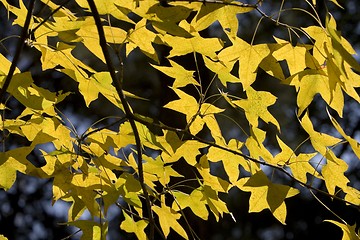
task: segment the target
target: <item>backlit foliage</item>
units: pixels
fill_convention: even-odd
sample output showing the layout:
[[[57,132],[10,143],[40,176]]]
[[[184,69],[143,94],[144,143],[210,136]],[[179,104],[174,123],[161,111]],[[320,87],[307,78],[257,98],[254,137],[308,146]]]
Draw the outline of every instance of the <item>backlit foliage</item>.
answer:
[[[82,230],[84,239],[105,239],[108,227],[107,212],[111,205],[120,206],[125,218],[119,227],[127,232],[134,233],[138,239],[153,239],[155,230],[165,239],[172,230],[185,239],[196,238],[196,234],[187,222],[183,209],[188,208],[194,215],[206,221],[212,214],[218,222],[224,214],[231,214],[226,203],[220,196],[234,188],[251,193],[249,201],[249,212],[270,211],[277,220],[285,225],[287,212],[286,199],[296,196],[301,189],[324,194],[343,201],[351,207],[360,208],[360,193],[344,174],[349,165],[334,154],[334,147],[347,141],[356,156],[360,158],[360,144],[346,133],[335,118],[343,117],[344,93],[360,103],[356,90],[360,85],[360,66],[353,56],[356,52],[338,30],[334,17],[329,12],[323,25],[316,12],[308,12],[309,17],[315,18],[317,25],[296,28],[265,14],[261,8],[262,0],[250,5],[230,0],[202,1],[114,0],[75,0],[77,7],[68,8],[66,3],[60,6],[51,1],[41,0],[51,11],[50,17],[31,15],[26,25],[27,1],[20,0],[19,7],[8,4],[6,0],[1,0],[2,4],[15,19],[13,24],[25,27],[27,34],[20,39],[40,53],[42,71],[55,70],[65,74],[76,82],[87,109],[101,95],[123,113],[113,119],[117,127],[90,127],[81,137],[73,132],[56,105],[68,97],[68,92],[52,92],[35,84],[30,72],[21,72],[17,67],[11,72],[12,61],[0,54],[0,81],[5,92],[1,92],[2,103],[1,129],[4,149],[0,154],[0,187],[8,191],[16,180],[17,172],[40,178],[51,178],[53,183],[53,202],[61,200],[71,203],[68,214],[68,224]],[[163,124],[150,117],[134,114],[128,98],[141,98],[123,90],[121,83],[132,80],[124,77],[123,61],[136,49],[140,49],[153,68],[174,80],[170,87],[178,98],[162,106],[182,114],[187,123],[181,128]],[[313,149],[309,153],[290,148],[288,143],[276,136],[280,152],[276,154],[264,144],[268,136],[262,125],[271,125],[279,132],[286,131],[268,108],[277,105],[277,97],[268,91],[256,90],[253,85],[261,69],[296,93],[298,124],[307,134]],[[245,41],[238,34],[238,16],[252,11],[288,30],[291,37],[285,40],[274,36],[272,42],[257,44]],[[236,109],[244,113],[247,126],[241,126],[247,139],[225,139],[218,117],[229,109]],[[324,110],[341,138],[314,129],[309,106],[318,93],[327,105]],[[175,57],[191,55],[196,62],[202,61],[217,83],[218,95],[209,96],[207,87],[202,82],[196,65],[187,70]],[[28,161],[27,157],[39,144],[54,147],[52,151],[40,150],[46,163],[43,167],[36,167]],[[107,70],[100,71],[74,54],[78,48],[91,52],[94,59],[106,64]],[[9,98],[14,98],[24,106],[24,110],[14,118],[8,118],[5,112]],[[265,168],[274,170],[296,182],[297,188],[276,182],[266,173]],[[345,239],[359,238],[354,228],[342,220],[331,222],[343,229]],[[7,147],[7,138],[12,135],[21,136],[31,144],[12,148]],[[201,32],[215,27],[221,27],[222,37],[207,37]],[[229,83],[241,86],[241,98],[227,93]],[[165,62],[160,60],[159,51],[161,44],[170,49]],[[216,175],[211,167],[215,162],[220,164],[227,176]],[[172,166],[180,162],[191,176],[183,176]],[[312,187],[314,178],[325,183],[326,191]],[[79,220],[85,210],[96,220]],[[189,86],[196,90],[198,95],[188,92]],[[311,6],[317,2],[306,2]],[[8,86],[4,85],[7,78],[9,82]]]

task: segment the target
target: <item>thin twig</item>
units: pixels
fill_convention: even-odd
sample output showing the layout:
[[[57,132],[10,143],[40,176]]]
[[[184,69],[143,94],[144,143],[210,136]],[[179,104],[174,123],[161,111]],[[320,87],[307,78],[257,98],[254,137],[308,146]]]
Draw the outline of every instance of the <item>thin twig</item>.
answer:
[[[23,48],[25,44],[25,41],[28,35],[28,31],[31,20],[32,14],[34,7],[35,0],[30,0],[28,10],[24,24],[19,41],[16,47],[16,51],[7,75],[5,79],[4,83],[0,91],[0,101],[1,103],[7,90],[9,86],[14,73],[21,54]]]
[[[101,20],[96,6],[93,0],[88,0],[88,3],[94,18],[95,23],[97,28],[101,47],[104,55],[107,67],[113,81],[113,83],[119,96],[121,103],[123,106],[125,114],[128,119],[130,124],[133,131],[134,136],[136,145],[139,181],[145,198],[146,210],[148,214],[150,229],[149,239],[151,240],[154,239],[154,235],[155,223],[151,207],[151,203],[150,199],[144,179],[143,167],[142,158],[142,149],[140,137],[136,124],[133,117],[134,117],[126,99],[122,87],[123,69],[118,72],[122,75],[118,78],[116,75],[116,72],[109,52],[107,46],[105,35]],[[122,68],[122,63],[120,63],[121,67]]]
[[[30,31],[30,35],[32,35],[36,30],[50,19],[50,17],[51,17],[63,7],[69,2],[72,0],[66,0],[65,2],[60,5],[55,9],[45,18],[34,28]]]
[[[324,195],[343,202],[359,210],[360,210],[360,206],[358,206],[342,198],[322,190],[314,187],[297,179],[282,166],[270,164],[263,160],[259,160],[251,157],[240,152],[217,144],[213,142],[205,140],[195,135],[191,134],[188,130],[184,129],[176,128],[161,124],[150,122],[136,116],[134,116],[134,120],[143,124],[148,127],[157,127],[162,129],[171,131],[176,132],[180,134],[189,136],[192,139],[205,144],[211,147],[214,147],[231,153],[240,156],[249,161],[265,166],[270,167],[281,172],[290,178],[297,183],[306,188],[310,190],[313,190]]]

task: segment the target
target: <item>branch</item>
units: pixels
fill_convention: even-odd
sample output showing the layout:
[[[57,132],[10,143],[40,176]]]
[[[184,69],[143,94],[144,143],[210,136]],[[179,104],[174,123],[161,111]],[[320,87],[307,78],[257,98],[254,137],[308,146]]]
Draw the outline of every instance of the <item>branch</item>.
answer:
[[[222,0],[159,0],[160,4],[165,4],[165,5],[172,2],[186,2],[190,3],[195,2],[203,3],[204,5],[209,4],[218,4],[234,6],[241,7],[248,7],[257,8],[258,6],[262,1],[260,0],[255,4],[249,4],[235,1],[231,2]]]
[[[109,72],[124,109],[127,120],[128,119],[131,126],[134,134],[137,152],[137,156],[138,170],[139,180],[145,199],[148,216],[149,220],[150,230],[149,238],[150,240],[154,239],[154,233],[155,223],[152,212],[151,207],[151,203],[149,195],[144,180],[143,168],[142,157],[142,149],[141,142],[138,130],[135,122],[133,117],[134,117],[123,92],[122,85],[122,76],[123,72],[121,68],[120,74],[121,74],[120,78],[117,78],[116,73],[110,54],[108,50],[104,31],[102,25],[99,13],[98,12],[94,0],[88,0],[88,3],[94,18],[95,22],[98,32],[100,43],[105,59],[107,67]],[[121,67],[122,69],[122,62]]]
[[[21,54],[23,48],[25,44],[25,41],[28,35],[28,31],[31,20],[32,14],[34,7],[35,0],[30,0],[28,10],[24,24],[19,41],[16,47],[16,51],[7,75],[5,79],[4,83],[0,91],[0,101],[1,103],[7,90],[9,86],[14,73]]]
[[[31,30],[29,35],[31,35],[41,26],[45,23],[46,23],[46,21],[50,19],[50,17],[54,15],[57,12],[69,2],[72,0],[66,0],[65,2],[61,4],[55,9],[45,18],[34,28]]]
[[[162,129],[171,131],[176,132],[181,134],[185,134],[193,139],[212,147],[214,147],[231,153],[240,156],[249,161],[251,161],[261,165],[270,167],[281,172],[290,178],[297,183],[309,190],[313,190],[321,194],[343,202],[359,210],[360,210],[360,206],[358,206],[340,197],[331,194],[325,191],[316,188],[309,184],[303,182],[294,177],[292,174],[285,170],[283,166],[275,165],[268,163],[263,160],[259,160],[251,157],[235,150],[222,146],[210,141],[205,140],[195,135],[191,134],[188,130],[171,127],[163,124],[159,124],[147,121],[135,115],[133,117],[134,120],[143,124],[148,127],[157,127]]]

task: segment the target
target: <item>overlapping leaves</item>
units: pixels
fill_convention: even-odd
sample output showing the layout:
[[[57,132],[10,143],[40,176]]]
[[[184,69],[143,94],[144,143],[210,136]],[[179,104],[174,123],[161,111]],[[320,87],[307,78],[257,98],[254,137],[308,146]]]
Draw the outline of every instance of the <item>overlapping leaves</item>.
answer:
[[[125,219],[120,226],[126,232],[133,233],[140,239],[146,239],[146,227],[153,224],[143,214],[144,183],[152,199],[152,211],[156,214],[162,234],[167,237],[173,229],[183,238],[188,239],[187,228],[181,225],[179,220],[183,217],[183,209],[188,208],[201,219],[207,220],[210,213],[219,221],[222,215],[231,213],[218,193],[228,193],[232,186],[251,193],[249,212],[258,212],[267,209],[284,225],[287,212],[285,199],[295,196],[299,191],[292,187],[272,182],[262,169],[264,165],[278,170],[307,187],[308,175],[323,180],[330,195],[335,195],[338,188],[345,193],[344,199],[348,204],[359,205],[360,193],[351,184],[345,173],[348,167],[347,163],[335,155],[332,149],[343,140],[325,133],[316,131],[309,116],[308,108],[317,94],[342,118],[344,105],[344,92],[360,103],[356,88],[360,86],[359,65],[352,55],[356,53],[337,30],[334,17],[328,17],[326,28],[311,26],[303,29],[303,33],[313,44],[294,44],[275,37],[276,43],[251,44],[239,37],[237,14],[249,12],[259,6],[244,5],[236,1],[226,1],[222,4],[212,3],[174,1],[168,6],[163,6],[156,0],[133,1],[125,0],[115,0],[106,2],[94,1],[102,18],[105,37],[107,42],[119,59],[129,57],[136,48],[151,60],[151,66],[174,80],[170,87],[178,98],[167,103],[163,107],[183,114],[186,120],[182,130],[155,123],[147,116],[137,119],[133,116],[125,116],[118,128],[90,128],[82,137],[72,133],[54,106],[64,100],[69,93],[53,92],[35,85],[30,73],[17,69],[7,92],[26,108],[14,119],[1,118],[1,130],[27,139],[31,144],[0,153],[0,187],[8,191],[16,180],[16,171],[43,178],[53,178],[53,201],[63,200],[71,203],[68,224],[80,228],[83,232],[83,238],[103,239],[107,231],[108,223],[78,220],[86,209],[95,217],[105,218],[110,206],[123,201],[130,210],[123,212]],[[106,63],[103,50],[99,44],[98,31],[92,16],[79,16],[63,6],[51,19],[40,24],[30,44],[40,52],[43,72],[50,69],[62,72],[75,81],[87,107],[99,99],[99,93],[121,111],[125,109],[110,73],[85,62],[76,52],[80,49],[88,52],[95,61]],[[274,156],[266,146],[267,134],[261,127],[264,123],[274,125],[279,132],[284,131],[275,115],[270,112],[269,108],[277,105],[277,97],[267,91],[257,91],[253,85],[258,77],[259,68],[285,84],[294,87],[297,92],[297,101],[299,124],[309,135],[309,141],[313,149],[312,153],[298,153],[276,136],[281,152]],[[237,139],[226,139],[223,135],[223,128],[217,119],[226,113],[225,104],[220,105],[207,96],[196,68],[187,69],[176,61],[176,56],[201,55],[205,66],[219,82],[220,98],[230,107],[244,112],[248,133],[244,142]],[[26,158],[39,144],[49,144],[55,149],[51,151],[40,150],[47,164],[38,168],[31,164]],[[0,1],[16,18],[13,23],[22,26],[27,9],[21,0],[20,7],[11,6],[5,1]],[[334,117],[330,116],[332,124],[359,158],[359,142],[346,134]],[[141,157],[143,168],[139,168],[139,153],[134,150],[136,145],[134,127],[127,121],[129,117],[136,120],[142,147],[146,150]],[[201,31],[212,28],[216,22],[220,23],[225,39],[217,37],[204,37]],[[11,63],[0,54],[0,81],[3,82]],[[228,83],[239,84],[244,92],[238,97],[225,93]],[[160,60],[157,45],[163,45],[169,48],[165,66]],[[318,154],[327,160],[321,170],[314,167],[311,160]],[[333,222],[344,230],[345,236],[357,236],[352,226]],[[212,172],[211,165],[220,163],[226,175],[222,178]],[[182,164],[193,177],[186,179],[175,164]],[[86,0],[76,0],[77,4],[85,11],[90,11]],[[112,25],[112,17],[128,25]],[[157,134],[149,130],[149,126],[155,126],[161,129]],[[46,1],[50,9],[57,9],[58,5]],[[211,141],[198,137],[205,132]],[[185,190],[181,187],[188,182],[194,182]],[[186,91],[190,88],[197,90],[197,95]],[[36,17],[35,25],[40,23],[44,18]],[[144,174],[144,182],[139,182],[140,174]],[[127,92],[126,96],[137,97]]]

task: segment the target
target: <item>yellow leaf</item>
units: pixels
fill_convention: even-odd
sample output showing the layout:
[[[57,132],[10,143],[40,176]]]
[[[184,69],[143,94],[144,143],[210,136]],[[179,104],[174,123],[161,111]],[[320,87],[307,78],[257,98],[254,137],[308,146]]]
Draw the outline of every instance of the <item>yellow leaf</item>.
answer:
[[[120,225],[120,228],[125,231],[129,233],[135,233],[136,237],[140,240],[144,240],[148,239],[145,232],[145,229],[148,224],[145,220],[141,220],[137,221],[137,222],[124,211],[123,210],[123,214],[125,218]]]
[[[203,180],[204,184],[205,185],[209,186],[216,191],[221,192],[227,192],[229,187],[229,183],[226,181],[218,177],[211,174],[210,171],[210,167],[209,162],[206,155],[203,155],[200,159],[199,163],[196,164],[196,167]]]
[[[148,175],[156,175],[158,181],[164,186],[166,186],[170,181],[170,177],[184,177],[178,173],[173,169],[171,165],[166,165],[165,167],[164,163],[160,157],[158,157],[155,159],[145,156],[143,156],[144,161],[145,161],[143,165],[144,169],[144,177],[146,181],[146,179]]]
[[[237,4],[238,6],[222,4],[203,4],[200,10],[193,20],[191,24],[197,31],[201,31],[209,27],[213,22],[219,21],[223,29],[228,31],[230,36],[235,37],[238,32],[238,28],[239,24],[238,22],[237,15],[238,14],[249,12],[255,9],[254,7],[241,7],[241,3],[233,1],[232,4]]]
[[[249,178],[245,178],[241,179],[237,182],[236,186],[240,189],[247,192],[251,192],[249,203],[249,212],[259,212],[265,209],[269,209],[271,211],[275,218],[279,220],[282,224],[286,224],[285,223],[287,212],[285,203],[285,199],[296,195],[300,192],[298,190],[288,186],[276,184],[273,184],[262,171],[258,171],[257,173]]]
[[[116,189],[120,191],[122,198],[129,204],[136,207],[140,207],[141,209],[142,204],[138,196],[139,195],[141,190],[141,186],[139,182],[134,177],[134,176],[128,173],[123,173],[118,179],[115,184]]]
[[[225,64],[228,69],[232,69],[237,60],[240,62],[239,73],[239,77],[245,91],[249,88],[251,84],[255,81],[256,77],[256,72],[260,63],[270,54],[270,47],[266,44],[251,45],[246,42],[240,38],[236,37],[237,38],[229,37],[233,45],[224,49],[220,52],[218,56],[219,60]]]
[[[196,160],[196,156],[200,155],[202,153],[198,150],[205,147],[208,145],[192,140],[187,140],[180,146],[176,149],[174,153],[171,153],[163,151],[162,156],[165,163],[171,163],[176,161],[183,157],[188,164],[192,166],[193,166],[197,163]]]
[[[247,119],[252,126],[257,127],[258,125],[258,117],[268,123],[273,123],[280,131],[280,126],[277,120],[270,113],[267,108],[275,103],[277,98],[269,92],[261,91],[257,91],[250,87],[246,90],[247,99],[235,100],[231,102],[244,110]]]
[[[290,75],[293,75],[299,72],[304,70],[306,68],[305,55],[307,51],[306,47],[304,46],[294,46],[289,42],[285,42],[287,43],[281,45],[283,46],[274,51],[272,55],[279,61],[286,60],[290,73]],[[283,43],[283,40],[279,41],[276,37],[275,39],[276,39],[278,43]]]
[[[327,164],[322,168],[322,174],[324,178],[326,187],[327,187],[329,193],[333,195],[335,194],[335,188],[338,187],[342,189],[346,189],[348,184],[349,180],[344,174],[348,167],[347,163],[343,160],[339,158],[336,157],[334,153],[330,150],[328,150],[325,156],[327,160]]]
[[[93,221],[83,220],[76,220],[78,221],[68,222],[67,224],[81,229],[82,233],[83,233],[80,239],[81,240],[86,240],[90,239],[95,240],[101,240],[105,239],[108,231],[108,222],[106,221],[101,223],[97,223]]]
[[[341,228],[342,232],[343,230],[343,235],[342,240],[359,240],[360,238],[358,234],[356,232],[356,225],[351,226],[351,225],[346,224],[342,223],[332,220],[326,220],[324,221],[332,223],[334,224]]]
[[[76,33],[80,37],[83,39],[83,43],[87,49],[97,57],[104,62],[105,61],[102,49],[99,43],[99,38],[97,29],[94,21],[92,17],[85,19],[84,23]],[[127,37],[127,33],[122,29],[108,26],[103,27],[104,30],[106,41],[110,43],[120,44],[124,42]]]
[[[360,206],[360,191],[352,187],[348,186],[346,186],[348,187],[342,190],[346,193],[345,200],[354,204],[355,205]]]
[[[206,67],[213,72],[218,75],[218,77],[223,85],[226,86],[227,86],[227,82],[233,83],[240,82],[240,79],[231,74],[232,69],[227,67],[227,66],[220,61],[217,61],[215,62],[211,60],[205,56],[203,56],[203,59]]]
[[[27,9],[25,5],[23,0],[19,0],[19,8],[9,4],[8,3],[6,0],[1,0],[1,1],[7,10],[8,12],[8,19],[9,17],[9,12],[10,12],[16,16],[16,18],[13,23],[13,25],[18,25],[22,27],[24,26],[25,20],[27,13]],[[32,23],[32,21],[30,24],[31,27]]]
[[[171,109],[184,114],[186,115],[186,119],[187,123],[190,123],[193,117],[197,114],[199,109],[199,105],[196,99],[193,97],[178,89],[173,89],[174,92],[178,95],[180,99],[172,101],[165,105],[164,107],[167,108]]]
[[[200,188],[202,195],[201,199],[205,199],[212,213],[214,214],[216,221],[219,221],[219,218],[223,216],[224,213],[230,213],[225,203],[219,198],[218,193],[218,192],[214,190],[211,186],[207,185],[204,185]]]
[[[209,213],[206,207],[206,202],[201,192],[201,188],[197,188],[190,193],[192,194],[187,194],[182,192],[176,191],[172,191],[172,193],[175,199],[172,206],[173,209],[177,209],[179,210],[187,208],[185,207],[190,207],[190,208],[195,215],[203,219],[203,220],[207,220],[208,218]],[[182,209],[179,209],[179,205],[180,207]]]
[[[340,116],[342,115],[344,100],[343,94],[340,86],[337,82],[338,78],[334,79],[327,75],[325,71],[319,70],[307,69],[293,76],[288,79],[290,85],[296,86],[298,93],[297,100],[297,104],[299,108],[298,115],[301,115],[305,109],[309,106],[313,99],[316,94],[319,93],[328,105],[332,108],[337,111]]]
[[[314,130],[312,123],[307,113],[306,112],[304,116],[301,120],[301,124],[304,129],[309,135],[311,143],[315,150],[316,150],[324,156],[327,154],[328,148],[329,146],[333,146],[341,141],[342,140],[327,134],[318,132]]]
[[[329,114],[329,111],[328,114],[331,120],[333,125],[336,129],[341,135],[341,136],[345,138],[346,141],[348,141],[352,149],[358,158],[360,159],[360,143],[354,139],[347,135],[340,125],[336,120],[336,119]]]
[[[235,183],[238,179],[240,175],[240,166],[244,168],[246,171],[251,172],[251,163],[246,160],[241,156],[232,153],[224,150],[212,147],[210,147],[207,156],[209,160],[209,161],[214,162],[222,161],[225,171],[229,177],[230,183]],[[241,148],[241,144],[237,141],[233,139],[231,139],[228,145],[229,149],[239,149]]]
[[[274,157],[274,163],[278,165],[285,165],[290,168],[294,178],[295,178],[304,183],[308,182],[307,181],[307,174],[311,174],[311,175],[321,179],[322,178],[318,172],[314,168],[310,163],[310,160],[318,154],[316,153],[300,153],[297,157],[296,155],[277,135],[277,140],[282,151]]]
[[[174,231],[185,239],[189,239],[185,231],[178,221],[178,220],[181,216],[180,214],[175,211],[171,208],[164,205],[160,206],[162,207],[154,206],[153,205],[152,210],[158,215],[161,228],[162,229],[165,236],[166,237],[168,236],[170,232],[171,227]]]
[[[123,6],[125,7],[130,4],[121,5],[121,3],[117,0],[108,0],[105,2],[101,0],[96,0],[94,1],[100,15],[106,15],[110,14],[119,20],[125,21],[130,23],[134,23],[133,22],[127,15],[127,11],[122,11],[121,7],[119,10],[119,6]],[[89,10],[89,6],[87,1],[85,0],[76,0],[76,2],[81,8]],[[133,5],[131,1],[125,1]]]
[[[9,239],[4,236],[5,235],[0,235],[0,240],[7,240]]]
[[[275,162],[273,157],[271,153],[267,150],[263,144],[265,140],[266,136],[266,132],[260,129],[255,127],[251,127],[251,135],[250,137],[246,139],[245,145],[249,151],[250,152],[250,156],[256,159],[260,159],[260,158],[264,159],[267,163],[277,164],[277,162]],[[253,163],[252,162],[251,172],[253,173],[257,172],[258,166]]]
[[[128,36],[129,42],[127,46],[127,56],[134,48],[139,47],[142,52],[147,56],[151,58],[157,62],[159,62],[158,57],[154,48],[152,44],[155,40],[157,36],[158,35],[151,31],[146,28],[146,23],[147,25],[146,19],[142,19],[135,25],[135,29],[132,29],[128,34]]]
[[[154,28],[163,35],[167,33],[171,34],[171,35],[183,37],[187,38],[193,36],[187,31],[177,24],[181,21],[187,19],[192,10],[187,7],[183,6],[172,6],[171,11],[166,7],[161,6],[160,4],[156,4],[148,9],[144,17],[151,21]],[[137,12],[137,10],[134,11]]]
[[[172,86],[174,88],[178,88],[183,87],[189,84],[195,85],[197,86],[201,85],[194,79],[194,72],[196,71],[190,71],[183,68],[182,66],[171,60],[169,60],[171,67],[158,66],[151,64],[154,68],[171,77],[175,79],[175,80]]]
[[[352,55],[353,54],[355,53],[351,46],[347,41],[347,40],[342,37],[340,32],[336,30],[336,22],[334,18],[330,13],[327,17],[326,28],[330,36],[331,40],[331,42],[332,52],[338,67],[340,68],[342,74],[345,74],[344,63],[345,62],[347,62],[351,67],[352,68],[358,71],[360,71],[360,65]]]
[[[168,34],[162,37],[162,41],[172,47],[172,49],[168,57],[169,58],[176,56],[182,56],[187,54],[196,52],[209,57],[213,59],[217,59],[217,54],[215,53],[219,51],[223,48],[223,44],[221,40],[217,38],[202,38],[198,33],[193,37],[189,38],[185,38],[172,36]],[[182,21],[180,25],[182,27],[186,30],[191,30],[191,26],[185,21]]]
[[[329,46],[331,41],[325,30],[325,29],[322,28],[317,26],[310,26],[302,29],[311,37],[311,38],[315,40],[315,43],[313,49],[313,55],[316,61],[318,61],[314,64],[318,67],[323,64],[326,60],[325,46]]]

